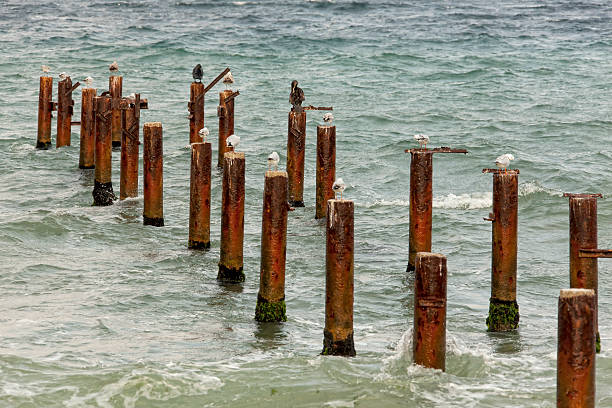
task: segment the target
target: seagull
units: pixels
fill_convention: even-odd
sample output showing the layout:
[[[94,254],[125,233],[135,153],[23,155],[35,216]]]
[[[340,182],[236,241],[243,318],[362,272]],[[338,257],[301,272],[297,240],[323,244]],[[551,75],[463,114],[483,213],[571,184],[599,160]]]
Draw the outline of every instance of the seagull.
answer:
[[[192,73],[193,79],[197,82],[201,82],[201,80],[203,76],[203,72],[201,64],[198,64],[193,68]]]
[[[113,63],[109,65],[109,70],[112,74],[116,73],[119,69],[118,64],[116,61],[113,61]]]
[[[416,134],[413,136],[414,138],[420,146],[420,147],[422,150],[424,145],[426,149],[427,142],[428,144],[430,140],[429,137],[429,136],[422,134]]]
[[[128,97],[130,99],[134,99],[136,98],[136,94],[135,93],[131,93]]]
[[[46,65],[42,65],[41,68],[43,72],[44,76],[46,76],[50,71],[50,67]]]
[[[301,105],[305,99],[303,90],[297,86],[299,81],[293,80],[291,84],[291,91],[289,101],[292,105],[292,111],[301,112],[303,109]]]
[[[235,147],[236,149],[240,143],[240,137],[239,137],[234,134],[231,134],[226,140],[226,146],[232,148],[232,151],[235,151]]]
[[[231,85],[234,83],[234,79],[232,74],[230,73],[232,72],[228,72],[224,77],[223,79],[223,83],[226,85],[226,89],[230,89]]]
[[[270,170],[270,166],[274,166],[275,170],[278,170],[278,164],[280,160],[278,153],[274,151],[269,155],[267,160],[268,166],[268,170]]]
[[[506,175],[507,173],[507,168],[512,160],[514,160],[514,156],[511,154],[504,154],[496,158],[495,165],[496,163],[497,168],[505,170]]]
[[[88,88],[92,88],[91,87],[93,83],[93,78],[89,76],[84,79],[84,81],[85,83]]]
[[[204,127],[198,131],[198,135],[203,138],[203,142],[205,143],[206,141],[206,137],[208,136],[210,132],[208,128],[206,127]]]
[[[61,72],[59,75],[60,80],[63,81],[68,77],[66,73],[65,72]]]
[[[334,118],[332,113],[328,112],[329,113],[325,113],[323,117],[323,120],[326,125],[332,125],[332,122]]]
[[[335,182],[333,183],[332,188],[332,189],[336,195],[339,192],[341,195],[340,201],[341,199],[342,201],[342,194],[346,187],[346,185],[342,179],[343,178],[337,178]]]

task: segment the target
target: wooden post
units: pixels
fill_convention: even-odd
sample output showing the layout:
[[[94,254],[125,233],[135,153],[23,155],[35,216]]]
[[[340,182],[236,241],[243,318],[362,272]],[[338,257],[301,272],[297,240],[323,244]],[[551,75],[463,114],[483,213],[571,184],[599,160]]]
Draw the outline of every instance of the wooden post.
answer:
[[[112,100],[112,148],[119,147],[121,144],[122,130],[120,105],[122,94],[122,76],[117,76],[113,75],[109,77],[109,89]]]
[[[513,170],[506,173],[498,172],[493,174],[493,215],[492,220],[492,254],[491,293],[489,315],[486,321],[488,331],[496,332],[513,330],[518,327],[519,319],[519,307],[516,301],[517,255],[518,207],[518,172]]]
[[[432,162],[433,154],[429,151],[420,151],[416,150],[411,152],[410,179],[409,236],[409,260],[407,270],[410,271],[415,270],[416,253],[420,252],[431,252],[432,244],[432,202],[433,198],[432,187]]]
[[[191,144],[191,169],[190,192],[190,208],[188,248],[195,249],[205,249],[210,248],[210,214],[211,180],[212,152],[211,143],[208,142],[204,143],[195,143]]]
[[[285,271],[288,205],[287,200],[287,173],[282,171],[266,171],[265,178],[262,218],[260,280],[260,286],[255,313],[255,320],[262,322],[275,322],[286,321],[285,289]]]
[[[120,181],[120,201],[130,197],[138,197],[138,183],[139,149],[139,129],[140,109],[135,105],[140,104],[140,94],[136,94],[136,98],[127,100],[129,106],[125,109],[121,109],[122,116],[121,121],[122,125],[121,146]]]
[[[57,116],[57,127],[56,148],[64,146],[70,146],[71,142],[71,121],[73,113],[73,108],[74,102],[72,98],[72,82],[70,76],[65,79],[58,82],[58,93]]]
[[[223,169],[221,232],[220,255],[219,270],[217,279],[226,282],[242,282],[246,279],[243,270],[244,211],[245,189],[245,156],[243,152],[231,152],[225,153]]]
[[[226,90],[219,93],[220,99],[217,113],[219,118],[219,132],[218,163],[218,167],[223,167],[224,163],[224,153],[231,151],[226,145],[226,139],[234,133],[234,98],[225,103],[225,99],[234,93],[230,90]]]
[[[303,195],[304,173],[305,150],[306,134],[306,111],[299,112],[290,111],[288,118],[287,166],[288,178],[288,202],[293,207],[304,207]]]
[[[162,141],[163,137],[162,124],[159,122],[150,122],[144,124],[143,130],[144,136],[144,158],[143,162],[144,170],[144,201],[143,224],[159,227],[164,226],[163,207],[163,145]]]
[[[445,371],[446,337],[446,311],[447,289],[447,266],[446,257],[440,254],[424,252],[419,252],[416,257],[414,295],[413,355],[414,364]]]
[[[316,176],[316,198],[315,219],[326,218],[327,208],[327,201],[334,198],[334,194],[332,187],[335,180],[336,135],[336,126],[319,126],[317,128],[317,153]]]
[[[53,108],[52,95],[53,77],[41,76],[40,79],[39,102],[38,109],[38,127],[36,148],[47,150],[51,145],[51,121]]]
[[[325,323],[323,347],[322,355],[355,356],[353,333],[354,262],[354,201],[333,199],[328,201],[327,220],[326,269],[326,282]]]
[[[596,372],[595,367],[596,356],[595,351],[595,323],[596,303],[594,290],[589,289],[566,289],[560,291],[558,306],[558,340],[557,363],[557,407],[566,408],[591,408],[595,407]]]
[[[93,192],[94,206],[105,206],[112,205],[116,198],[113,191],[111,176],[111,126],[110,119],[111,100],[109,96],[97,96],[94,98],[95,112],[95,133],[96,137],[95,156],[95,179]]]
[[[188,103],[190,130],[190,143],[200,143],[203,141],[198,133],[204,126],[204,85],[200,82],[192,82],[190,88],[190,100]]]
[[[94,99],[98,91],[94,88],[82,88],[82,95],[81,118],[80,141],[80,145],[79,168],[84,169],[91,169],[95,167],[95,159],[94,155],[95,149],[95,122]]]
[[[582,249],[597,249],[598,245],[597,236],[597,198],[601,196],[598,194],[565,194],[569,199],[569,235],[570,246],[569,250],[570,254],[570,288],[582,288],[594,290],[595,296],[595,312],[596,348],[598,353],[601,347],[598,326],[598,315],[597,311],[598,299],[598,258],[592,258],[580,257],[578,252]]]

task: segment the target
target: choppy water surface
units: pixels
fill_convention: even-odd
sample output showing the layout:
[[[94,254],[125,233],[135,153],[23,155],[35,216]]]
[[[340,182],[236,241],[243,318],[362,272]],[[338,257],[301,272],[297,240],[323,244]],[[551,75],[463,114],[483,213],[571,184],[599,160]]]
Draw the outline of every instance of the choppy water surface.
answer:
[[[612,193],[612,101],[612,7],[607,1],[437,1],[431,2],[367,1],[211,2],[199,1],[41,2],[4,0],[0,12],[0,406],[181,406],[282,406],[329,407],[376,406],[554,407],[556,387],[556,322],[558,289],[568,287],[568,208],[564,191]],[[310,105],[333,105],[338,137],[337,172],[349,185],[345,195],[356,202],[355,305],[356,358],[321,357],[324,316],[324,226],[314,220],[315,129],[321,114],[308,113],[305,207],[290,214],[287,256],[287,324],[259,325],[253,319],[258,287],[262,189],[267,154],[276,149],[285,160],[289,82],[298,78]],[[39,66],[44,63],[79,80],[90,74],[100,90],[107,85],[107,65],[115,59],[121,64],[125,93],[140,92],[150,103],[141,120],[164,123],[165,228],[142,227],[142,197],[105,208],[91,208],[92,174],[78,167],[78,133],[74,127],[71,148],[35,151]],[[187,101],[192,66],[202,63],[208,81],[230,65],[241,93],[236,102],[236,128],[247,156],[245,285],[221,286],[216,282],[220,221],[220,176],[213,174],[212,249],[206,253],[187,251],[189,176]],[[434,250],[449,256],[447,373],[411,366],[412,280],[407,274],[409,158],[404,152],[416,132],[430,134],[433,145],[468,148],[469,155],[439,155],[434,162]],[[520,169],[519,281],[520,331],[510,334],[487,334],[485,325],[490,287],[490,225],[481,219],[491,210],[491,176],[480,174],[498,154],[512,152]],[[600,260],[600,328],[604,350],[597,358],[597,398],[599,407],[612,407],[612,290],[610,261]],[[608,199],[599,202],[599,239],[601,248],[612,248],[612,204]],[[216,136],[216,91],[211,91],[206,101],[206,124]],[[119,154],[113,154],[113,181],[118,190]]]

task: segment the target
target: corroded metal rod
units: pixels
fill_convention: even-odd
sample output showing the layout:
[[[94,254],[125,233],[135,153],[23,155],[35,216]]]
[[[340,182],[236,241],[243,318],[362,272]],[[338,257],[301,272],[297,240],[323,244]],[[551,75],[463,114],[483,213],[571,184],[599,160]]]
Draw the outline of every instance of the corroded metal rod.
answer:
[[[121,144],[122,131],[120,103],[122,95],[122,76],[117,76],[113,75],[109,77],[109,90],[112,100],[112,117],[111,121],[112,125],[112,147],[119,147]]]
[[[306,112],[300,112],[290,111],[288,118],[287,166],[286,167],[288,174],[288,202],[293,207],[304,207],[303,195],[304,175],[305,150],[306,134]]]
[[[335,180],[336,137],[336,126],[319,126],[317,128],[317,151],[316,174],[316,196],[315,219],[325,218],[327,211],[327,201],[334,198],[334,194],[332,187]]]
[[[228,67],[220,74],[208,85],[206,87],[203,92],[204,94],[206,93],[215,85],[229,72],[230,72],[230,68]]]
[[[140,143],[139,138],[139,126],[140,94],[136,94],[134,99],[128,99],[129,105],[125,109],[121,109],[123,129],[122,128],[121,147],[120,180],[120,200],[130,197],[138,197],[138,185],[139,147]]]
[[[496,332],[513,330],[518,327],[519,319],[519,307],[516,301],[517,255],[518,209],[518,172],[493,172],[493,211],[491,219],[492,223],[492,258],[491,281],[491,294],[488,318],[486,320],[488,331]]]
[[[444,255],[426,252],[419,252],[416,256],[416,262],[414,292],[413,356],[414,363],[426,367],[445,370],[446,339],[446,312],[447,290],[447,261]]]
[[[83,88],[82,91],[81,117],[80,140],[80,145],[79,168],[84,169],[91,169],[95,167],[95,159],[94,155],[95,149],[95,122],[94,99],[96,96],[97,90],[93,88]]]
[[[192,82],[190,88],[190,100],[188,104],[190,131],[190,143],[200,143],[203,141],[198,133],[204,126],[204,85],[200,82]]]
[[[590,289],[566,289],[560,291],[558,306],[558,339],[557,362],[557,407],[570,408],[584,408],[595,407],[595,390],[596,378],[595,363],[596,359],[595,348],[595,329],[596,299],[595,292]]]
[[[93,190],[94,206],[105,206],[112,205],[117,196],[114,195],[111,177],[111,100],[110,96],[94,96],[95,116],[95,174],[94,188]]]
[[[143,224],[160,227],[164,226],[163,205],[163,135],[162,124],[159,122],[150,122],[144,124],[143,128],[144,138],[144,152],[143,156],[144,178],[144,201]]]
[[[579,257],[582,258],[612,258],[612,249],[580,249],[579,252]]]
[[[222,168],[224,164],[224,156],[226,152],[231,152],[230,148],[226,146],[226,139],[234,133],[234,99],[230,99],[226,104],[225,101],[226,97],[232,94],[232,90],[226,90],[219,93],[220,100],[217,112],[219,119],[219,134],[218,157],[218,167]]]
[[[285,271],[288,205],[286,200],[287,194],[287,173],[282,171],[266,171],[263,200],[261,244],[260,285],[255,313],[255,320],[262,322],[275,322],[286,321],[285,288]]]
[[[73,88],[71,78],[67,77],[66,79],[58,82],[57,126],[56,147],[57,148],[64,146],[70,146],[71,142],[71,123],[73,112],[74,101],[72,98],[72,92]]]
[[[333,109],[333,107],[316,107],[312,105],[309,105],[301,108],[306,111],[311,110],[321,110],[332,111]]]
[[[207,142],[205,143],[193,143],[191,146],[191,167],[190,190],[190,207],[189,230],[188,248],[195,249],[206,249],[210,248],[210,214],[211,180],[212,152],[211,143]]]
[[[220,256],[218,280],[226,282],[242,282],[246,279],[243,270],[244,212],[245,188],[245,156],[243,152],[232,152],[225,153],[223,168],[221,230]]]
[[[52,101],[52,95],[53,77],[41,76],[40,79],[39,102],[38,109],[38,123],[37,140],[36,149],[48,149],[51,145],[51,124],[52,112],[54,109],[54,104]]]
[[[333,199],[328,201],[327,220],[326,271],[325,327],[322,355],[331,355],[354,356],[355,352],[353,333],[354,274],[354,201]]]

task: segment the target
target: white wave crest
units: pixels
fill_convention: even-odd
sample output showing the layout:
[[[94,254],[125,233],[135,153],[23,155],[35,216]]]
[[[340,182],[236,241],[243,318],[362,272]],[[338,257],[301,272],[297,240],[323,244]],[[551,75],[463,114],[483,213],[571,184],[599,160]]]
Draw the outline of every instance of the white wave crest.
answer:
[[[433,208],[454,209],[478,209],[492,207],[492,192],[475,192],[473,193],[467,193],[456,195],[451,193],[447,195],[439,197],[434,197],[433,202]]]
[[[550,196],[563,197],[563,192],[554,189],[548,188],[541,186],[538,182],[534,181],[528,181],[530,182],[523,183],[519,185],[519,196],[528,196],[532,194],[540,193],[544,193]]]

